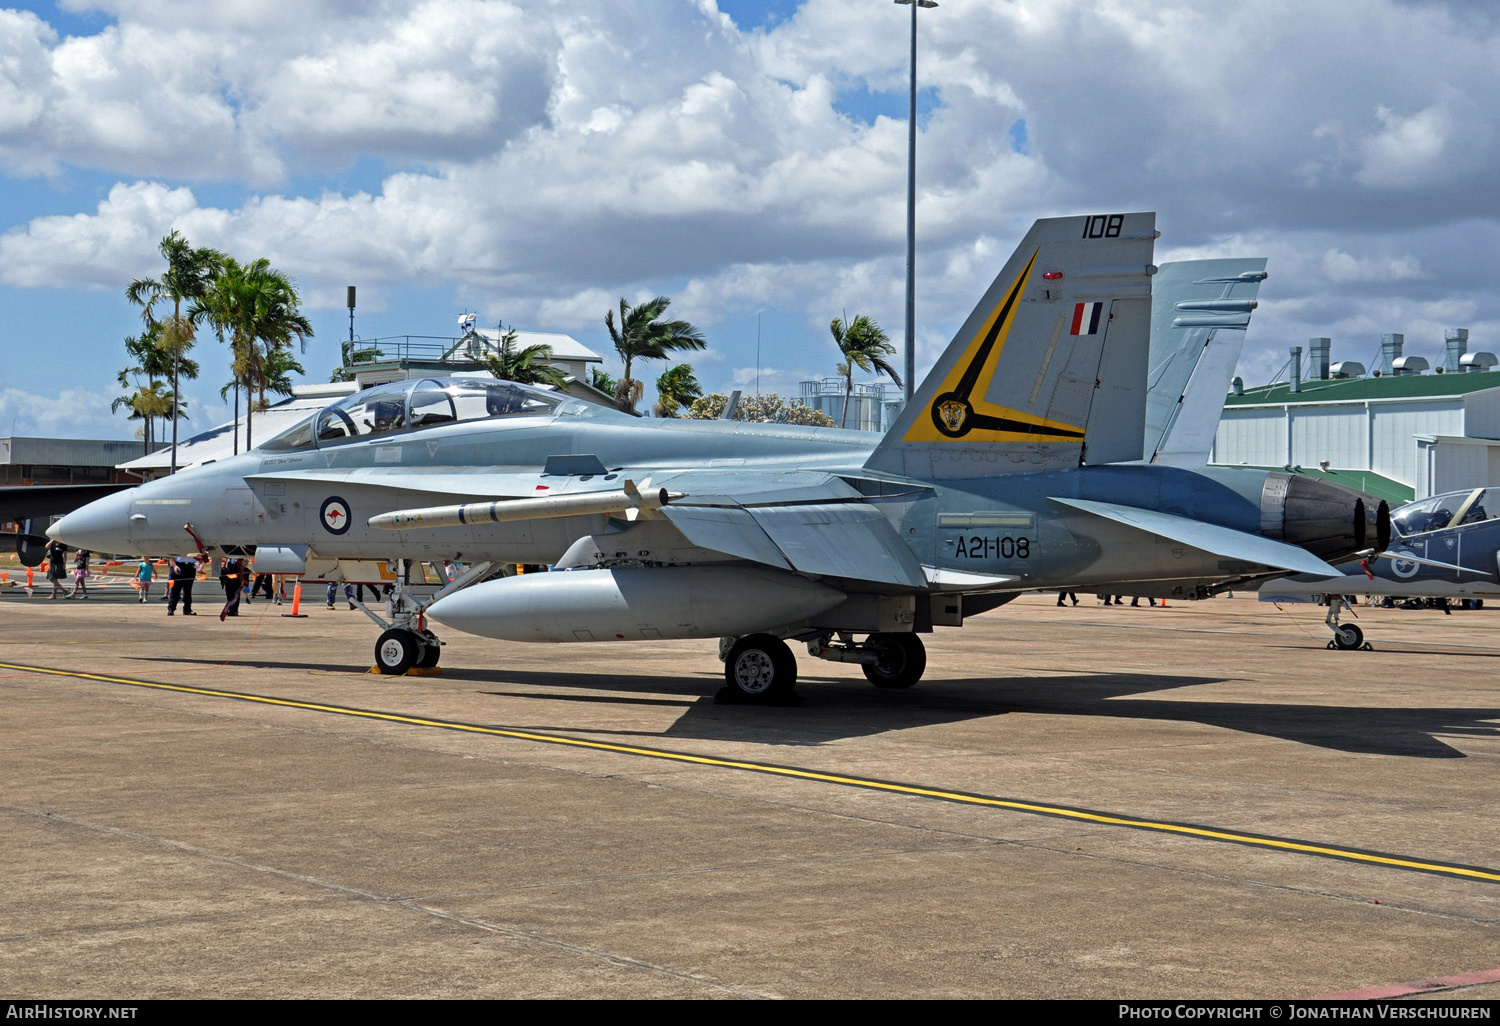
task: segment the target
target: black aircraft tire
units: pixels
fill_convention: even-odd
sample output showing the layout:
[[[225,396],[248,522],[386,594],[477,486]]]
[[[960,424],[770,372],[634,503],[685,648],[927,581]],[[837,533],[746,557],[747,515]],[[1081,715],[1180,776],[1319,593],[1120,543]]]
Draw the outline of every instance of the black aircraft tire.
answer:
[[[866,646],[875,650],[878,660],[874,663],[861,666],[868,680],[878,688],[893,689],[909,688],[917,683],[925,672],[926,662],[925,646],[915,633],[875,633],[867,639]]]
[[[763,701],[778,698],[791,692],[796,683],[797,671],[796,660],[788,646],[780,639],[770,634],[752,634],[739,639],[727,655],[725,662],[725,679],[730,690],[742,701]]]
[[[1364,639],[1362,630],[1359,626],[1352,624],[1344,624],[1335,629],[1334,644],[1337,649],[1344,650],[1358,650],[1363,643]]]
[[[413,665],[418,668],[431,668],[438,665],[441,654],[441,647],[438,643],[436,637],[425,631],[421,637],[422,643],[422,650]]]
[[[402,628],[393,628],[384,632],[377,641],[374,649],[376,667],[382,675],[403,675],[416,663],[423,647],[415,632]]]

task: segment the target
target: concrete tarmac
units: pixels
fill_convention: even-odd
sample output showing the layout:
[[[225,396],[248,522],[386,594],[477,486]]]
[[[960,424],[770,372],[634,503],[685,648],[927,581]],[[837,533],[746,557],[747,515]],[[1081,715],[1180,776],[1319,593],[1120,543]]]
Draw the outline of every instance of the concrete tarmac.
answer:
[[[927,679],[908,692],[873,689],[857,668],[800,657],[799,707],[716,705],[722,670],[712,641],[531,647],[447,633],[441,676],[391,678],[368,674],[376,629],[361,613],[308,602],[303,620],[263,601],[220,623],[218,590],[202,582],[195,618],[173,617],[114,583],[85,603],[0,594],[0,989],[7,998],[1304,998],[1387,987],[1400,996],[1500,998],[1500,632],[1500,612],[1358,611],[1374,652],[1329,651],[1316,606],[1271,607],[1248,596],[1161,607],[1055,606],[1055,596],[1031,596],[929,638]]]

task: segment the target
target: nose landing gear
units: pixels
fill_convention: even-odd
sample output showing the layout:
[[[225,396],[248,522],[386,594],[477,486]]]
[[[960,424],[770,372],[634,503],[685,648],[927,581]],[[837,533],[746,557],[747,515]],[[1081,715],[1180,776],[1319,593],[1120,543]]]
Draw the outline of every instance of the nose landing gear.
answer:
[[[414,670],[435,671],[441,655],[442,642],[426,626],[424,610],[438,599],[482,579],[490,571],[492,564],[482,563],[471,568],[456,580],[440,589],[425,602],[419,600],[410,590],[411,560],[393,560],[396,579],[385,605],[386,616],[382,617],[362,603],[356,603],[357,607],[383,630],[374,647],[375,668],[381,675],[402,675]]]
[[[1340,614],[1345,608],[1353,611],[1343,595],[1327,595],[1328,611],[1325,623],[1333,633],[1333,637],[1327,644],[1327,649],[1372,651],[1372,646],[1364,638],[1362,629],[1356,624],[1340,624]]]

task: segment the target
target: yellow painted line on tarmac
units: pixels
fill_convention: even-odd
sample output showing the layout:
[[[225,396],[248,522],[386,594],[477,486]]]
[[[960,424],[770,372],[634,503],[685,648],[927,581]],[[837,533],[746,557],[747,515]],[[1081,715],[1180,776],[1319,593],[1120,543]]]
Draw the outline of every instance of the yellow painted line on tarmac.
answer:
[[[731,759],[505,728],[185,685],[137,680],[100,674],[23,665],[0,663],[0,669],[74,678],[149,689],[218,698],[415,726],[427,727],[771,775],[1110,826],[1115,826],[1466,879],[1500,884],[1500,870],[1412,858],[1394,854],[1320,844],[1304,840],[1223,830],[1200,825],[1143,819],[1077,807],[1054,805],[765,763]]]

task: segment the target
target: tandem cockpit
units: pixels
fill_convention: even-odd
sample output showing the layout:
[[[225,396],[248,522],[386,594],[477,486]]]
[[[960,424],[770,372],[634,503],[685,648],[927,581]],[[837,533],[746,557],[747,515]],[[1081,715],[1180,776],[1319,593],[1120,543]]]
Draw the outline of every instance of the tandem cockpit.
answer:
[[[1500,518],[1500,489],[1475,488],[1441,494],[1408,504],[1394,511],[1391,519],[1393,528],[1398,535],[1405,538],[1434,531],[1482,523]]]
[[[366,388],[340,400],[260,446],[265,451],[287,451],[333,447],[378,436],[421,430],[457,423],[495,420],[499,418],[549,415],[576,405],[581,408],[588,404],[563,394],[506,381],[461,378],[441,379],[431,378],[391,382]]]

